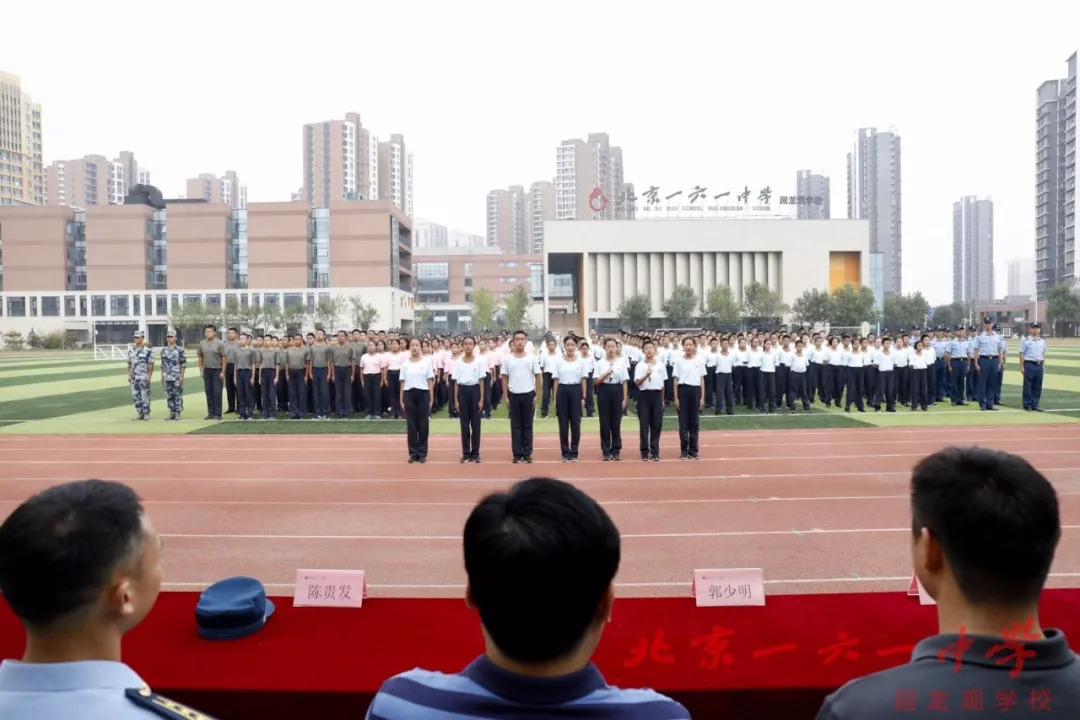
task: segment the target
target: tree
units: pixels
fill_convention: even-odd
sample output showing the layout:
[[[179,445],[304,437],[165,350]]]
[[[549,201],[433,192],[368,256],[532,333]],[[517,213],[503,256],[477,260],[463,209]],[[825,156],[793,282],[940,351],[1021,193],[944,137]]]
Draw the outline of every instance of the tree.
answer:
[[[1059,324],[1068,321],[1080,321],[1080,298],[1068,285],[1058,284],[1051,287],[1048,298],[1046,316],[1054,331],[1054,335],[1059,337],[1065,334]]]
[[[962,303],[955,302],[948,305],[942,305],[936,307],[930,320],[935,326],[954,327],[959,324],[967,324],[969,319],[969,308]]]
[[[873,317],[874,313],[875,297],[872,289],[867,286],[856,287],[851,284],[847,284],[833,291],[833,313],[830,324],[842,327],[849,327],[860,326],[865,322],[869,322]]]
[[[721,326],[737,324],[740,316],[740,307],[736,301],[731,287],[727,285],[718,285],[712,287],[707,294],[705,315],[708,321],[715,326]]]
[[[758,319],[769,319],[783,316],[789,309],[782,301],[778,293],[770,290],[767,285],[756,282],[745,285],[742,312],[743,317]]]
[[[377,309],[372,305],[366,303],[361,295],[358,294],[350,296],[347,300],[350,314],[349,314],[353,327],[366,331],[377,319],[379,314]]]
[[[675,287],[671,295],[664,303],[662,309],[669,326],[676,328],[690,327],[699,306],[699,298],[691,286],[687,284],[680,284]]]
[[[414,309],[414,330],[416,334],[425,334],[430,332],[433,324],[433,313],[427,305],[422,305]]]
[[[620,324],[630,332],[637,332],[648,328],[652,312],[651,302],[647,294],[641,293],[624,298],[618,307],[617,312]]]
[[[43,344],[40,336],[31,328],[31,329],[27,336],[26,341],[27,346],[31,349],[41,349]]]
[[[471,312],[473,328],[477,332],[494,328],[495,301],[491,292],[486,288],[482,287],[475,289],[472,295]]]
[[[884,302],[884,326],[893,330],[908,329],[914,326],[920,326],[925,323],[929,315],[929,304],[920,292],[903,295],[899,294],[887,297]]]
[[[834,304],[833,297],[827,292],[817,289],[812,289],[806,291],[798,297],[792,307],[792,311],[795,321],[801,324],[813,326],[814,324],[828,322],[834,314]]]
[[[169,316],[169,323],[177,332],[179,338],[184,338],[186,332],[193,338],[198,338],[204,327],[212,322],[210,315],[201,301],[192,301],[173,305],[172,311]]]
[[[10,350],[19,350],[23,349],[24,342],[22,334],[14,330],[12,330],[5,333],[3,337],[4,341],[5,349]]]
[[[312,316],[316,329],[322,329],[328,333],[334,332],[334,328],[338,322],[338,317],[345,309],[345,302],[340,296],[332,296],[328,299],[324,299],[319,301]]]
[[[308,315],[306,308],[300,303],[294,303],[285,307],[281,312],[281,321],[284,332],[294,331],[299,333]]]
[[[516,329],[527,329],[530,325],[529,310],[532,304],[532,299],[528,291],[524,286],[519,284],[510,293],[506,299],[505,304],[507,323],[509,327]]]

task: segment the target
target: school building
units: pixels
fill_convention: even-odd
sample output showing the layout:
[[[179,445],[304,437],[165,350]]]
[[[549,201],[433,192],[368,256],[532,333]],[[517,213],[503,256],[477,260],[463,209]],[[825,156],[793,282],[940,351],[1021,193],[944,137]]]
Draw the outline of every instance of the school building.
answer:
[[[544,228],[544,263],[548,274],[565,277],[571,294],[562,313],[546,294],[544,307],[552,330],[564,331],[617,326],[618,308],[623,299],[642,292],[650,298],[654,326],[664,326],[662,306],[677,285],[688,284],[698,296],[701,312],[709,290],[716,285],[730,285],[737,302],[742,302],[744,287],[754,282],[765,284],[790,306],[804,292],[814,288],[831,291],[849,283],[873,287],[880,309],[883,284],[881,256],[869,252],[869,220],[717,219],[658,219],[596,222],[546,222]]]

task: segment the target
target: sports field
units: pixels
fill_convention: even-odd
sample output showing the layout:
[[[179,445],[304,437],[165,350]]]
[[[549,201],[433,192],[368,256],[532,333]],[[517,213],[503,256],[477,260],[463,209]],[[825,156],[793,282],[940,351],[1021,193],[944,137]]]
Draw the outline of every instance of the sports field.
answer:
[[[94,360],[88,352],[43,352],[39,353],[0,353],[0,434],[53,434],[330,433],[405,433],[404,422],[386,420],[239,422],[234,420],[202,421],[207,409],[196,367],[185,386],[185,418],[180,422],[164,422],[168,414],[158,372],[152,387],[152,419],[148,422],[133,422],[134,412],[124,363]],[[736,416],[703,417],[702,428],[719,430],[844,428],[849,427],[957,426],[1080,423],[1080,344],[1050,343],[1041,406],[1044,414],[1021,411],[1021,380],[1013,342],[1008,370],[1005,375],[1000,412],[980,412],[977,406],[955,408],[944,402],[924,413],[900,408],[897,413],[850,413],[815,406],[813,415],[779,413],[768,417],[738,409]],[[458,434],[458,421],[447,418],[444,410],[431,424],[433,434]],[[485,432],[502,433],[510,432],[503,407],[494,419],[485,422]],[[557,433],[555,419],[537,419],[536,432]],[[583,421],[583,433],[598,430],[597,419]],[[674,416],[667,418],[668,427],[674,427]]]

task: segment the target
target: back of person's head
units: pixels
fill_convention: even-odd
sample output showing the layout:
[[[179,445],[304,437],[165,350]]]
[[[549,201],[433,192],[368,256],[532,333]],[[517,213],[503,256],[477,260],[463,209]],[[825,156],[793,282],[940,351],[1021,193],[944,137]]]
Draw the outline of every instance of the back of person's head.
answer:
[[[914,532],[917,540],[924,527],[937,542],[960,591],[967,603],[978,606],[1023,607],[1037,602],[1048,574],[1061,533],[1058,501],[1054,488],[1044,476],[1021,457],[992,449],[974,447],[970,448],[948,448],[923,459],[914,470],[911,482],[911,501]]]
[[[578,649],[590,628],[607,619],[600,614],[620,561],[620,536],[613,522],[597,502],[570,484],[548,478],[535,478],[516,483],[508,492],[489,495],[475,507],[464,527],[464,554],[471,599],[492,642],[508,657],[522,663],[540,663],[562,658]]]
[[[0,526],[0,591],[18,618],[31,630],[47,630],[71,620],[80,620],[105,600],[105,609],[124,631],[137,624],[149,612],[160,589],[157,537],[134,491],[123,484],[95,479],[53,486],[24,501]]]

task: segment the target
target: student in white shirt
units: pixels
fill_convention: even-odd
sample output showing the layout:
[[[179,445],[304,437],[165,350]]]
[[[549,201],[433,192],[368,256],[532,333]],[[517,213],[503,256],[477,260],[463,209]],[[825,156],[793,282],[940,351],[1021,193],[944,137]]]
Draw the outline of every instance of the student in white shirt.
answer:
[[[719,339],[715,336],[711,336],[707,348],[703,350],[705,359],[706,376],[705,387],[705,407],[714,407],[714,395],[716,383],[716,359],[719,352]]]
[[[399,371],[399,404],[403,409],[407,425],[407,439],[410,463],[425,463],[428,452],[429,422],[434,400],[433,387],[435,375],[430,358],[421,356],[421,341],[414,337],[408,343],[409,356],[403,362]]]
[[[511,429],[511,443],[514,463],[531,463],[533,447],[533,426],[541,371],[537,356],[526,351],[527,334],[520,330],[514,333],[514,351],[503,358],[502,363],[501,382],[503,393],[506,398]]]
[[[907,343],[907,335],[900,333],[893,348],[894,360],[894,371],[897,401],[902,407],[910,402],[910,360],[913,350]]]
[[[756,409],[761,406],[763,399],[760,394],[761,390],[761,381],[760,374],[762,362],[761,356],[762,352],[757,338],[753,338],[750,343],[750,347],[747,354],[746,379],[744,393],[748,409]]]
[[[864,366],[866,362],[866,356],[857,340],[851,348],[847,355],[846,378],[847,390],[845,408],[845,412],[850,412],[853,401],[856,406],[858,412],[865,412],[864,401]]]
[[[733,390],[736,403],[743,403],[748,408],[750,407],[749,396],[747,392],[746,384],[748,357],[748,351],[745,338],[740,335],[737,344],[737,349],[733,349],[733,354],[735,358],[733,366]]]
[[[864,399],[867,405],[873,406],[875,401],[877,376],[876,373],[876,349],[868,338],[862,338],[860,342],[864,359],[863,372],[863,385]]]
[[[814,346],[806,350],[810,365],[808,375],[808,394],[812,403],[817,395],[827,408],[831,402],[826,385],[828,378],[828,369],[826,363],[826,349],[823,345],[823,341],[820,335],[816,335],[814,339]]]
[[[804,413],[810,414],[810,404],[809,389],[807,384],[809,363],[808,357],[804,353],[804,341],[800,339],[795,342],[795,351],[790,358],[789,391],[787,402],[789,414],[795,414],[794,400],[797,399],[801,401]]]
[[[558,362],[561,358],[555,339],[548,339],[545,344],[545,348],[539,352],[539,360],[542,373],[542,395],[540,413],[542,418],[547,418],[549,413],[550,401],[553,395],[554,381],[554,374],[558,367]]]
[[[593,375],[596,361],[589,343],[583,339],[581,339],[578,346],[578,355],[582,358],[585,363],[585,416],[589,418],[593,417],[595,410],[595,398],[594,379]]]
[[[604,461],[619,461],[622,447],[621,432],[621,419],[627,405],[628,387],[628,376],[625,362],[617,356],[617,341],[613,338],[608,338],[604,341],[605,357],[596,363],[594,371],[594,379],[597,395],[601,442],[601,447]]]
[[[928,404],[931,408],[936,405],[936,381],[935,364],[939,358],[935,349],[933,339],[929,334],[924,334],[921,339],[923,354],[927,362],[927,390]]]
[[[776,367],[778,360],[778,355],[773,349],[771,340],[765,339],[761,357],[761,362],[759,380],[759,389],[758,396],[760,400],[760,414],[773,413],[777,404],[776,395]]]
[[[790,335],[784,334],[778,342],[774,342],[773,347],[774,351],[777,355],[776,382],[777,388],[777,406],[780,407],[784,404],[784,398],[788,392],[788,377],[790,370],[789,358],[793,352],[793,348]]]
[[[454,395],[454,405],[458,413],[461,431],[462,453],[461,462],[480,463],[480,453],[481,417],[485,406],[488,372],[486,360],[475,353],[476,341],[472,336],[466,336],[462,342],[463,354],[454,362],[452,371]]]
[[[700,413],[704,404],[702,386],[705,374],[704,363],[696,354],[696,343],[692,337],[688,337],[683,340],[683,353],[674,361],[673,376],[677,387],[675,401],[679,422],[681,459],[700,459],[699,446]]]
[[[586,361],[577,355],[576,341],[571,336],[564,341],[564,355],[554,362],[553,377],[556,411],[558,420],[562,462],[578,462],[582,412],[585,402],[585,383]]]
[[[896,412],[895,403],[896,398],[895,375],[895,354],[891,346],[891,339],[887,336],[882,338],[882,348],[876,355],[877,379],[877,390],[875,400],[875,411],[880,411],[883,400],[888,412]]]
[[[721,343],[720,349],[716,356],[715,395],[714,413],[719,416],[723,411],[728,415],[734,415],[734,393],[733,372],[736,359],[734,354],[729,347],[729,340],[725,338]]]
[[[914,411],[919,407],[926,412],[928,407],[928,357],[921,340],[916,342],[910,360],[911,373],[910,378],[910,390],[911,410]]]
[[[835,336],[831,338],[825,353],[825,370],[827,377],[825,384],[826,388],[826,404],[828,408],[830,400],[838,409],[842,403],[844,389],[842,373],[843,369],[844,357],[839,344],[839,339]]]
[[[637,411],[639,420],[640,450],[642,461],[650,460],[659,461],[660,436],[662,430],[665,386],[667,375],[666,365],[657,356],[655,341],[649,339],[644,342],[644,360],[635,366],[634,384],[638,387]]]

